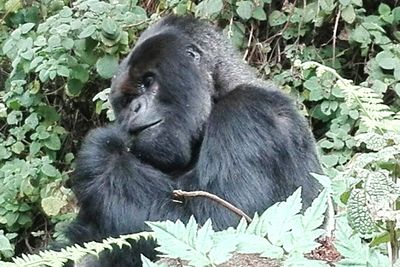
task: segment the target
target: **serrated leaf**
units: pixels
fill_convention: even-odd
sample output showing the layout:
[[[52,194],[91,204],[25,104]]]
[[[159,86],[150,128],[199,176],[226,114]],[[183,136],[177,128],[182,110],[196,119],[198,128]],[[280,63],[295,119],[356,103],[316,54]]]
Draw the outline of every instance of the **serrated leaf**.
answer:
[[[209,252],[212,248],[213,244],[212,238],[215,232],[212,228],[212,224],[210,219],[208,219],[204,225],[198,230],[196,238],[194,241],[194,245],[200,252],[205,253]]]
[[[112,78],[118,67],[118,58],[115,56],[109,55],[105,55],[105,56],[99,59],[98,60],[96,64],[96,69],[100,76],[106,79]]]
[[[325,214],[327,209],[328,193],[326,189],[324,189],[318,196],[316,199],[314,199],[310,207],[305,211],[303,216],[301,216],[302,224],[304,228],[304,230],[308,231],[316,229],[321,226],[325,218]]]
[[[235,237],[239,241],[236,252],[240,253],[249,254],[261,254],[260,256],[274,259],[278,259],[282,258],[284,254],[284,250],[280,247],[272,245],[266,238],[259,236],[248,234],[240,234]]]
[[[190,236],[194,236],[197,227],[197,224],[189,223],[189,229],[185,227],[183,223],[179,220],[175,223],[170,221],[162,222],[147,222],[147,223],[155,233],[160,246],[156,249],[163,253],[172,258],[180,258],[183,260],[188,260],[190,265],[199,266],[206,266],[212,264],[209,259],[206,255],[196,250],[195,246],[191,240]],[[194,224],[196,227],[193,227]],[[192,233],[187,232],[191,231]]]
[[[260,221],[262,222],[262,226],[263,230],[266,230],[268,239],[273,245],[280,246],[282,245],[282,239],[284,238],[284,234],[291,230],[293,225],[293,221],[295,217],[297,217],[302,207],[301,198],[301,188],[298,188],[292,195],[288,197],[286,201],[277,203],[272,206],[265,211],[260,217]]]
[[[356,231],[362,235],[366,237],[370,236],[375,230],[375,225],[371,214],[369,210],[367,205],[366,194],[364,190],[358,189],[353,189],[347,204],[348,212],[347,216],[350,226]]]
[[[383,255],[373,248],[370,248],[368,243],[363,243],[359,235],[353,232],[353,231],[349,225],[347,219],[344,217],[339,217],[336,221],[336,229],[334,233],[335,238],[334,240],[334,244],[339,253],[342,255],[342,259],[334,265],[338,267],[355,266],[390,266],[388,257]]]

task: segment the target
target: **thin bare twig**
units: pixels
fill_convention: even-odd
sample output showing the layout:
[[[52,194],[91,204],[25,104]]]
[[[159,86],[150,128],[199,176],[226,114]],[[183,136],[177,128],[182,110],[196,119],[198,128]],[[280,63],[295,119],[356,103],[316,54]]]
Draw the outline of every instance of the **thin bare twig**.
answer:
[[[340,8],[337,14],[334,26],[333,37],[333,42],[332,61],[332,65],[334,68],[335,63],[336,53],[336,46],[337,32],[339,20],[341,13],[341,11]]]
[[[246,60],[247,55],[248,55],[251,44],[253,37],[254,27],[253,23],[251,23],[251,27],[248,41],[245,53],[244,52],[243,60]]]
[[[198,197],[198,196],[202,197],[206,197],[216,202],[235,213],[241,217],[244,217],[249,224],[252,220],[248,215],[238,208],[234,206],[234,205],[223,199],[211,193],[204,191],[191,191],[175,190],[172,192],[174,197]]]

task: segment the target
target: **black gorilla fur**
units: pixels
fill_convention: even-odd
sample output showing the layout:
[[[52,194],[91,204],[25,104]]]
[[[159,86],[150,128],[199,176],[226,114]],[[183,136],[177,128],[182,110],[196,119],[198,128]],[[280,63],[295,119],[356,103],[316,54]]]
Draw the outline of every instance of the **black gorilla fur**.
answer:
[[[200,198],[185,199],[182,204],[172,200],[171,194],[174,189],[207,191],[215,194],[230,202],[251,216],[256,212],[261,212],[276,202],[284,200],[301,185],[303,201],[307,206],[318,193],[319,187],[309,172],[321,173],[313,138],[304,119],[289,98],[272,85],[256,78],[254,72],[240,60],[237,53],[219,32],[209,25],[193,18],[168,16],[144,32],[133,50],[121,64],[118,72],[112,83],[111,101],[118,120],[113,126],[93,130],[86,139],[78,158],[75,175],[71,182],[80,206],[79,214],[70,227],[67,234],[71,242],[78,243],[147,230],[145,221],[187,219],[193,214],[200,224],[210,217],[216,230],[236,225],[240,218],[231,211],[208,199]],[[86,261],[85,266],[141,266],[139,252],[154,259],[154,243],[141,241],[131,249],[116,250],[112,253],[103,254],[99,261]]]

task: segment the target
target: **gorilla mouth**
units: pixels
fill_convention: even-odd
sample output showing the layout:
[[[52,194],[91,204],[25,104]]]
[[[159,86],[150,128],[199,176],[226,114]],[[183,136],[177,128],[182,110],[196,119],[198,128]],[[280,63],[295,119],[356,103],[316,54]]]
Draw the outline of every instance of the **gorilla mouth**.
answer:
[[[137,135],[144,131],[145,130],[153,127],[163,122],[162,118],[153,122],[143,125],[136,125],[132,126],[129,130],[129,133],[133,135]]]

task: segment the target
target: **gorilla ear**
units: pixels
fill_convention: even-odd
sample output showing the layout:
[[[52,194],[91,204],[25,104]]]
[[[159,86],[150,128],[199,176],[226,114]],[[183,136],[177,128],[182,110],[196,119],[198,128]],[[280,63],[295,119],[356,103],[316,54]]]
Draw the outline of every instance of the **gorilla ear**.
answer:
[[[186,55],[187,55],[192,58],[195,62],[199,62],[201,58],[201,52],[199,48],[194,45],[191,45],[187,46],[185,51]]]

